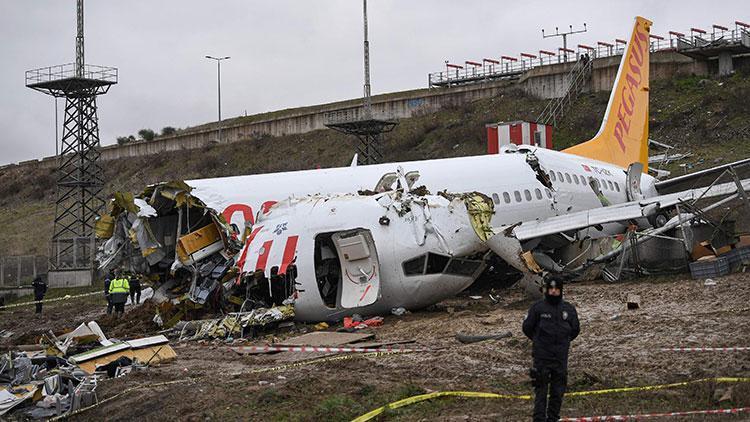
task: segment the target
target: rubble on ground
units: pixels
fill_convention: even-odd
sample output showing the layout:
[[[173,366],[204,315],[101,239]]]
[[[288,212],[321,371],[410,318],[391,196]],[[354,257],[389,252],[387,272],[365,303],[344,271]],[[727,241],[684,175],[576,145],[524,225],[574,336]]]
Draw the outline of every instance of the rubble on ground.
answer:
[[[96,321],[92,321],[81,325],[68,333],[57,335],[50,331],[42,336],[38,344],[15,346],[13,350],[0,355],[0,416],[12,412],[21,414],[28,418],[39,419],[68,414],[97,403],[96,391],[97,385],[104,379],[120,377],[134,370],[141,370],[151,365],[171,360],[177,356],[166,337],[162,335],[128,340],[108,339]]]

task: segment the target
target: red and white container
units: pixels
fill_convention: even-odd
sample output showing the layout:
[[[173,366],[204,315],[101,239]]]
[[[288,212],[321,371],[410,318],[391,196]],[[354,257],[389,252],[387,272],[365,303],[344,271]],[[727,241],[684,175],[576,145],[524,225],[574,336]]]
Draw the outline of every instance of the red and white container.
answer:
[[[498,154],[501,146],[510,144],[521,145],[533,145],[544,148],[552,149],[552,126],[532,122],[516,121],[514,122],[503,122],[490,124],[486,124],[487,138],[488,154]]]

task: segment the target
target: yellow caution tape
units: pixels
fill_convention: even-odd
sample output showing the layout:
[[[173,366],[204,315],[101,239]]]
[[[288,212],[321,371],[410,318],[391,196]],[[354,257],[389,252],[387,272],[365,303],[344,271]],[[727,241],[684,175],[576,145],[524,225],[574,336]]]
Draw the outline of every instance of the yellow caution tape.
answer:
[[[729,383],[750,382],[750,378],[717,377],[719,378],[706,378],[682,382],[668,384],[632,387],[626,387],[600,390],[586,391],[566,393],[565,396],[568,397],[584,396],[617,393],[643,391],[651,391],[671,388],[706,382]]]
[[[60,301],[74,299],[88,296],[97,295],[103,295],[103,291],[94,291],[96,292],[91,292],[72,296],[68,295],[61,297],[49,299],[45,299],[40,301],[32,301],[8,305],[0,306],[0,309],[5,309],[18,307],[25,306],[35,305],[38,303],[42,303],[42,304]]]
[[[436,398],[445,397],[486,398],[523,400],[530,400],[534,397],[528,394],[524,395],[515,395],[491,393],[463,391],[447,391],[443,392],[436,392],[414,396],[393,402],[362,415],[352,420],[352,422],[363,422],[368,421],[388,410],[396,409]],[[728,383],[750,382],[750,378],[718,377],[720,378],[707,378],[676,383],[633,387],[627,387],[566,393],[565,397],[574,397],[640,391],[650,391],[670,388],[705,382]]]
[[[418,403],[424,401],[442,397],[455,397],[478,398],[490,398],[513,399],[529,400],[533,397],[529,395],[510,395],[491,393],[460,391],[446,391],[442,392],[436,392],[409,397],[383,406],[358,417],[352,420],[352,422],[363,422],[368,421],[388,410],[396,409]]]

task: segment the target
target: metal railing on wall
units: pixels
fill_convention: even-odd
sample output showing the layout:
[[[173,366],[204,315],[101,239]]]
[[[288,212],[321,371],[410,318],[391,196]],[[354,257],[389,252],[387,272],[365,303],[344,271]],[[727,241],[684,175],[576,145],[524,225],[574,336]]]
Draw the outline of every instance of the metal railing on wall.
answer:
[[[626,46],[626,41],[617,39],[615,44],[599,42],[596,47],[582,48],[586,46],[579,46],[578,51],[573,50],[553,52],[540,49],[538,56],[522,53],[520,58],[508,58],[504,56],[501,60],[486,59],[481,63],[467,61],[465,66],[453,64],[446,62],[446,70],[428,74],[428,86],[432,88],[466,84],[494,80],[519,78],[524,72],[538,67],[579,61],[586,54],[589,59],[619,56],[623,54]],[[750,33],[746,28],[737,26],[737,29],[708,32],[693,28],[689,36],[671,30],[669,39],[658,36],[652,36],[650,47],[650,52],[665,51],[675,51],[687,48],[698,48],[720,44],[735,44],[742,43],[743,37],[750,37]]]

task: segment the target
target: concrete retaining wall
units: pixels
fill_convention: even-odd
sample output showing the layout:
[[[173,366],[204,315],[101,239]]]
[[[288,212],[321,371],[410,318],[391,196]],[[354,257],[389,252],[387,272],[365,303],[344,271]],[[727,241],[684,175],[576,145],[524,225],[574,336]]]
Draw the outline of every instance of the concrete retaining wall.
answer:
[[[562,63],[535,68],[527,72],[517,81],[498,81],[472,85],[435,89],[424,89],[374,96],[373,101],[373,110],[375,117],[406,118],[421,114],[431,113],[449,106],[459,106],[478,99],[493,97],[509,89],[522,89],[529,94],[546,99],[562,96],[566,87],[566,77],[573,63]],[[226,120],[222,133],[222,142],[251,141],[260,137],[299,134],[325,128],[326,115],[333,112],[356,116],[360,109],[361,99],[292,109]],[[139,142],[122,146],[115,145],[103,147],[100,152],[103,161],[162,153],[172,151],[200,148],[218,140],[217,126],[212,123],[193,128],[169,137],[162,137],[149,142]],[[698,62],[675,52],[663,51],[651,54],[651,80],[667,78],[685,74],[707,75],[709,70],[707,62]],[[609,91],[616,75],[621,56],[594,59],[592,76],[588,89],[592,91]],[[41,168],[51,168],[57,165],[56,157],[48,157],[42,160],[33,160],[17,163],[18,167]],[[1,170],[16,165],[0,166]]]

